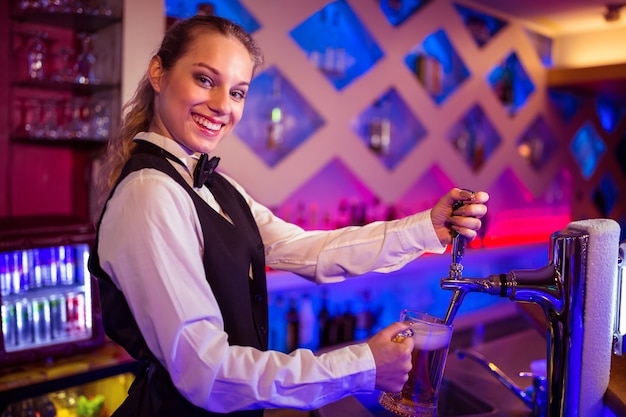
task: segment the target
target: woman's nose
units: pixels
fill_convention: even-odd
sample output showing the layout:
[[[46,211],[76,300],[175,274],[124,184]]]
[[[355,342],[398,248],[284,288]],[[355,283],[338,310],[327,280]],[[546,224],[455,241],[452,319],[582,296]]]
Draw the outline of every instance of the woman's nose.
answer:
[[[230,95],[228,91],[221,88],[213,88],[211,92],[207,101],[209,108],[216,112],[223,113],[227,111],[229,105],[230,99]]]

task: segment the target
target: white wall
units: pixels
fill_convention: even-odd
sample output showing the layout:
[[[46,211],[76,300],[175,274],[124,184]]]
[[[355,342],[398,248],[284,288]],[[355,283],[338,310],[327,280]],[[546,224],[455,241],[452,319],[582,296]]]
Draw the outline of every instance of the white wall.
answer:
[[[145,72],[150,58],[156,52],[165,31],[165,11],[164,0],[126,0],[124,4],[123,43],[122,82],[122,104],[127,102],[132,96],[139,81]]]

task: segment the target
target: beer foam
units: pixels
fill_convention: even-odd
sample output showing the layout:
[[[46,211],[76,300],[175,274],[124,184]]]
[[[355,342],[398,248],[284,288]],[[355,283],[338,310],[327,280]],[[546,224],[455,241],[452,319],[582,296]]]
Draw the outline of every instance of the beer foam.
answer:
[[[413,339],[415,348],[427,351],[430,351],[443,348],[449,344],[451,329],[447,328],[426,328],[428,327],[421,328],[417,328],[411,328],[414,332]]]

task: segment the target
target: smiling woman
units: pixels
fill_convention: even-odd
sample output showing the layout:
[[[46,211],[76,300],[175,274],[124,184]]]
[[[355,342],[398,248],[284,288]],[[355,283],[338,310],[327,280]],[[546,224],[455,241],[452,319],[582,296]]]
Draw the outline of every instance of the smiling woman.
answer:
[[[98,235],[90,260],[90,271],[98,278],[105,329],[110,338],[123,346],[133,357],[146,363],[145,371],[138,376],[125,401],[113,416],[154,417],[177,415],[200,417],[217,415],[262,416],[264,408],[314,409],[358,391],[399,391],[411,366],[412,339],[393,344],[392,337],[409,326],[394,322],[367,341],[318,355],[307,349],[298,349],[288,354],[268,349],[268,317],[266,267],[293,272],[316,283],[335,282],[371,271],[393,272],[425,252],[443,253],[454,232],[473,240],[486,210],[487,193],[452,189],[430,209],[398,220],[323,231],[308,231],[282,220],[252,198],[235,180],[215,171],[218,158],[207,158],[240,120],[250,82],[263,58],[251,37],[238,26],[220,17],[196,15],[169,28],[158,52],[152,58],[134,97],[127,104],[121,131],[111,142],[107,154],[107,177],[102,178],[107,197],[98,225]],[[195,173],[199,167],[206,171],[206,179]],[[465,201],[461,208],[452,209],[457,201]]]

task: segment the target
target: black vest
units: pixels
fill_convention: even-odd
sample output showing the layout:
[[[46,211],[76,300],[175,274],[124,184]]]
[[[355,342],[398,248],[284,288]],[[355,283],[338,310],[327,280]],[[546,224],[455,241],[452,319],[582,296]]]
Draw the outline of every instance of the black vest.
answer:
[[[185,181],[166,158],[181,163],[177,158],[155,145],[141,141],[124,168],[115,187],[130,173],[145,168],[153,168],[168,174],[187,191],[193,201],[200,220],[204,241],[203,261],[206,277],[219,305],[230,345],[250,346],[262,350],[267,350],[268,336],[268,316],[264,248],[256,223],[243,196],[224,178],[216,172],[211,190],[217,201],[233,222],[229,222],[207,205]],[[146,368],[139,374],[129,390],[129,396],[115,413],[115,417],[162,417],[169,416],[204,417],[223,415],[209,412],[193,405],[182,396],[174,386],[168,373],[149,350],[124,297],[101,267],[98,255],[98,236],[89,261],[89,269],[98,280],[105,332],[111,339],[125,348],[134,359],[146,361]],[[261,417],[263,410],[251,410],[228,414],[240,417]],[[250,265],[254,279],[249,278]]]

